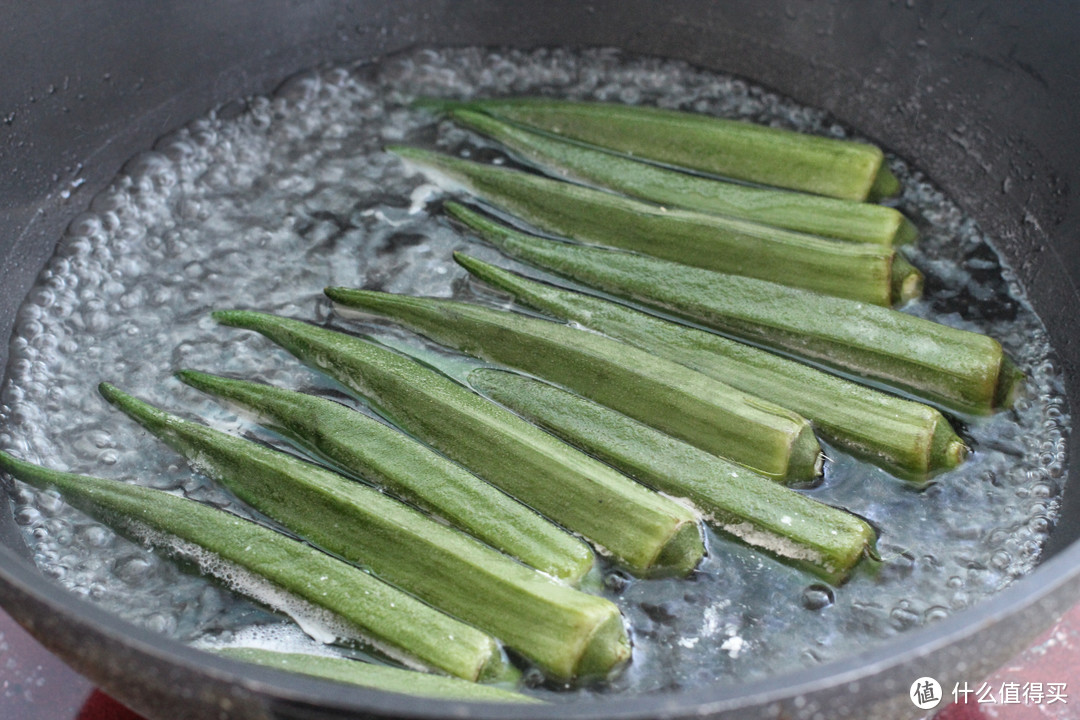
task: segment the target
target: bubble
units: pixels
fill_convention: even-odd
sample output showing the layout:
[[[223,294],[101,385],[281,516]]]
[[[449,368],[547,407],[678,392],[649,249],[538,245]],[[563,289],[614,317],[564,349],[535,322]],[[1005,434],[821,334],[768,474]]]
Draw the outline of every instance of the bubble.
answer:
[[[603,581],[606,588],[614,592],[620,593],[626,589],[630,582],[630,578],[623,573],[618,571],[613,571],[604,575]]]
[[[109,546],[112,542],[115,534],[109,529],[97,524],[83,526],[77,530],[77,535],[81,541],[89,546],[102,548]]]
[[[36,508],[24,507],[17,511],[15,515],[15,521],[20,525],[26,527],[34,526],[42,521],[42,514]]]
[[[835,595],[833,589],[827,586],[815,584],[807,587],[802,594],[802,603],[804,607],[810,610],[821,610],[832,605],[835,601]]]
[[[154,564],[146,557],[139,555],[133,555],[120,558],[113,564],[113,571],[118,578],[130,585],[137,585],[143,582],[152,571]]]
[[[149,630],[163,635],[170,636],[176,631],[178,624],[177,618],[172,613],[156,612],[147,617],[145,624]]]

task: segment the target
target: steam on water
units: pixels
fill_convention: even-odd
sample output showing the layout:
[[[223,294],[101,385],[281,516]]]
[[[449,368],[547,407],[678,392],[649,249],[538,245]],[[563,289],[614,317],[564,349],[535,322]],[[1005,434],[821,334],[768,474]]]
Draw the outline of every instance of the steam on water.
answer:
[[[466,97],[527,94],[657,105],[747,119],[841,138],[850,132],[831,118],[738,80],[663,60],[627,57],[614,51],[493,52],[462,49],[417,52],[373,64],[328,69],[291,78],[274,96],[249,99],[243,113],[211,114],[168,136],[134,160],[71,226],[20,311],[1,400],[0,448],[53,467],[142,483],[245,513],[231,498],[101,400],[94,387],[104,379],[168,409],[204,419],[219,429],[275,440],[170,376],[181,367],[234,375],[344,399],[338,388],[253,333],[219,327],[208,317],[212,309],[251,308],[330,324],[434,353],[433,347],[401,331],[334,318],[320,291],[330,284],[507,304],[469,281],[450,258],[456,248],[511,266],[493,250],[465,236],[438,215],[433,188],[380,148],[403,140],[481,159],[507,162],[490,144],[407,106],[418,95]],[[634,663],[605,685],[575,692],[649,691],[746,680],[826,661],[964,609],[1032,569],[1051,524],[1063,480],[1067,406],[1043,327],[1024,302],[1023,290],[974,224],[915,170],[891,160],[906,189],[899,206],[920,224],[924,237],[911,259],[928,274],[927,297],[907,311],[996,336],[1032,379],[1014,410],[959,424],[975,451],[971,461],[923,492],[832,449],[825,482],[807,494],[863,515],[879,529],[882,563],[876,574],[863,567],[847,584],[834,589],[710,533],[710,558],[687,580],[633,580],[606,566],[598,590],[619,604],[633,628]],[[57,496],[16,487],[12,507],[41,571],[67,589],[156,632],[186,641],[218,645],[269,627],[263,638],[295,637],[280,630],[286,619],[235,595],[223,586],[149,552],[65,506]],[[430,355],[449,370],[469,364],[446,354]]]

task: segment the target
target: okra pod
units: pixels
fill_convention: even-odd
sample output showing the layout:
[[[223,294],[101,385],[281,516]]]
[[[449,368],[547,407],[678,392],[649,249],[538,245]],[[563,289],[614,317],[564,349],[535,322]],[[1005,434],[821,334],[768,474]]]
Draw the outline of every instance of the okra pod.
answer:
[[[611,294],[866,381],[879,383],[948,408],[981,415],[1009,405],[1022,384],[1023,375],[1007,358],[996,340],[978,333],[960,330],[890,309],[830,297],[753,279],[692,268],[638,255],[552,241],[519,233],[488,237],[497,246],[514,257]]]
[[[788,407],[809,419],[820,434],[842,448],[863,457],[915,483],[923,483],[936,472],[960,465],[968,451],[945,417],[935,408],[891,395],[742,342],[657,317],[608,300],[538,282],[457,252],[455,260],[479,279],[514,296],[520,303],[629,343],[723,381],[743,391]],[[458,216],[485,237],[512,235],[514,231],[464,209]]]
[[[554,677],[565,681],[580,676],[603,676],[629,656],[629,645],[621,614],[613,603],[566,586],[372,488],[270,448],[170,415],[106,384],[100,390],[108,400],[184,456],[198,470],[224,484],[242,500],[309,541],[367,570],[436,608],[497,637]]]
[[[650,107],[532,98],[504,98],[458,102],[436,100],[416,103],[440,110],[468,109],[560,136],[585,142],[639,158],[761,184],[858,201],[896,195],[901,187],[887,166],[881,149],[866,143],[822,137],[712,116]]]
[[[576,582],[591,569],[595,558],[587,545],[475,475],[395,429],[333,401],[262,384],[231,379],[184,370],[177,376],[187,384],[254,412],[260,422],[341,469],[358,476],[384,490],[441,517],[480,540],[537,569],[568,582]]]
[[[607,466],[574,449],[440,373],[412,359],[371,342],[295,320],[247,311],[218,311],[213,316],[223,324],[257,331],[308,363],[334,377],[369,402],[394,423],[570,531],[580,534],[638,575],[690,573],[703,556],[704,548],[697,516],[692,511],[645,488]]]
[[[501,688],[464,682],[455,678],[428,674],[344,658],[292,652],[276,651],[251,647],[222,647],[208,649],[218,655],[240,661],[367,688],[416,696],[452,700],[515,703],[540,703],[540,700]]]
[[[420,664],[469,680],[492,679],[509,673],[497,643],[490,635],[454,619],[365,572],[297,540],[227,512],[157,490],[121,482],[45,469],[0,452],[0,468],[22,481],[41,490],[56,489],[70,505],[124,533],[176,553],[178,541],[198,546],[214,557],[200,563],[204,572],[215,574],[228,583],[235,581],[236,566],[264,578],[275,586],[318,607],[331,611],[355,626],[374,647],[405,663]],[[246,584],[236,589],[249,590]]]
[[[479,198],[545,231],[587,243],[624,249],[683,264],[777,282],[819,292],[886,306],[912,299],[921,294],[922,276],[893,248],[873,244],[838,241],[728,217],[659,206],[626,197],[517,170],[484,164],[410,147],[394,147],[392,152],[462,186]]]
[[[535,379],[496,369],[476,369],[467,376],[471,386],[572,444],[601,459],[634,478],[669,495],[690,499],[712,525],[753,547],[811,571],[834,583],[843,580],[872,544],[876,535],[868,524],[856,516],[811,499],[737,465],[717,457],[580,396]]]
[[[850,241],[894,245],[915,241],[918,234],[915,226],[896,209],[880,205],[724,181],[653,164],[501,121],[490,115],[462,109],[451,111],[450,116],[455,122],[492,138],[515,154],[537,165],[548,174],[579,180],[657,204],[734,217],[799,232]]]
[[[701,448],[728,458],[783,482],[812,481],[821,471],[821,450],[808,421],[792,411],[744,393],[686,367],[610,338],[560,323],[456,301],[414,297],[346,288],[328,288],[325,292],[339,306],[387,317],[443,344],[481,358],[529,372],[559,384]]]

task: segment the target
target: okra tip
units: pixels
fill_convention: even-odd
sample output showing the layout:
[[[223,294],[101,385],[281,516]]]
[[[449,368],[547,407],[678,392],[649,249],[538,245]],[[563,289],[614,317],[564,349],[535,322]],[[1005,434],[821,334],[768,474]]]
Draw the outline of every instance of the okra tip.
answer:
[[[924,285],[924,277],[920,271],[898,252],[895,252],[892,264],[892,299],[894,304],[903,304],[921,297]]]
[[[202,384],[210,380],[216,376],[191,369],[181,369],[173,373],[174,377],[184,383],[197,388]]]
[[[497,283],[492,281],[501,276],[505,271],[500,268],[459,251],[453,253],[453,260],[475,277],[487,283],[498,287]]]
[[[581,680],[607,677],[631,657],[631,643],[621,613],[617,611],[610,613],[606,620],[597,624],[585,642],[584,650],[578,660],[574,676]]]
[[[106,401],[132,418],[152,432],[157,432],[173,423],[176,419],[150,404],[144,402],[107,382],[101,382],[98,387],[99,392]]]
[[[378,307],[381,300],[386,299],[389,295],[383,292],[337,286],[325,287],[323,293],[335,303],[349,306],[364,307]]]
[[[217,395],[228,397],[230,387],[233,381],[220,376],[189,369],[182,369],[174,372],[174,377],[189,386],[212,395]]]
[[[894,238],[894,245],[901,245],[914,243],[919,237],[919,232],[915,224],[901,213],[897,212],[898,219],[896,232]]]
[[[121,391],[115,386],[108,382],[100,382],[98,386],[98,391],[103,397],[111,403],[127,395]]]
[[[232,327],[250,328],[261,323],[265,319],[271,316],[259,312],[240,310],[220,310],[211,312],[211,317],[220,324]]]
[[[899,195],[902,187],[898,179],[883,160],[868,194],[867,200],[874,201],[895,197]]]
[[[392,144],[383,147],[384,151],[398,156],[407,160],[421,160],[430,159],[438,156],[437,154],[414,146]]]
[[[1010,408],[1023,391],[1026,378],[1025,374],[1008,356],[1003,355],[994,400],[994,405],[999,408]]]
[[[471,229],[489,238],[493,235],[501,236],[508,233],[508,229],[496,222],[456,201],[448,200],[443,204],[443,208],[446,213]]]
[[[943,466],[946,468],[953,468],[958,466],[964,462],[970,453],[969,447],[960,439],[956,438],[948,443],[943,454]]]
[[[486,134],[491,134],[505,126],[501,122],[466,105],[459,105],[448,108],[447,114],[450,119],[470,129]]]
[[[699,522],[684,522],[677,527],[666,543],[660,550],[649,571],[649,577],[684,577],[690,574],[703,559],[705,550],[702,529]]]
[[[443,98],[427,97],[421,97],[415,99],[410,103],[410,107],[415,109],[426,110],[439,114],[444,114],[455,109],[471,107],[468,101]]]
[[[40,469],[31,463],[21,460],[0,449],[0,470],[22,480],[25,477],[33,477],[41,474],[34,471]],[[38,483],[30,483],[36,486]]]

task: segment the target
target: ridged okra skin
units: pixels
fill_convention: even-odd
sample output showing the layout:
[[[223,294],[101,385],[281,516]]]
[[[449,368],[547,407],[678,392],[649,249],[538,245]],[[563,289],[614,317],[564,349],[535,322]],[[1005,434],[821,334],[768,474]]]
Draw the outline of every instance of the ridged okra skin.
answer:
[[[367,341],[291,319],[245,311],[222,311],[213,314],[223,324],[257,331],[306,362],[332,376],[368,400],[391,421],[572,532],[578,533],[638,575],[687,574],[697,565],[705,551],[696,513],[659,495],[562,442],[438,372],[400,354]]]
[[[287,536],[224,511],[160,491],[131,484],[45,469],[0,452],[0,468],[37,489],[57,489],[68,503],[116,529],[170,550],[170,542],[159,533],[199,546],[217,558],[250,571],[286,591],[346,619],[381,651],[408,663],[425,665],[467,680],[495,679],[509,673],[498,644],[492,637],[441,612],[357,568]],[[224,568],[213,562],[207,569]]]
[[[501,688],[464,682],[453,678],[427,674],[343,658],[315,655],[304,653],[275,651],[251,647],[224,647],[209,649],[214,653],[231,659],[368,688],[416,696],[453,700],[512,703],[540,703],[540,700]]]
[[[676,170],[527,129],[481,113],[461,109],[451,111],[450,116],[455,122],[492,138],[514,153],[537,165],[548,174],[589,183],[661,205],[729,216],[799,232],[855,242],[866,242],[889,246],[913,242],[919,236],[915,226],[897,210],[886,206],[724,181]]]
[[[167,414],[105,383],[100,390],[108,400],[183,455],[199,470],[225,485],[243,501],[318,546],[360,566],[436,608],[489,633],[528,658],[554,678],[568,680],[581,676],[603,676],[629,657],[630,647],[620,612],[610,601],[578,591],[519,563],[468,536],[438,522],[376,490],[286,454]]]
[[[637,157],[762,184],[859,201],[897,194],[900,185],[884,163],[883,151],[872,145],[811,135],[722,118],[651,107],[532,98],[505,98],[456,102],[438,100],[417,104],[443,110],[468,109]]]
[[[593,567],[594,555],[587,545],[475,475],[395,429],[333,401],[275,387],[185,370],[177,376],[189,385],[255,413],[259,421],[317,455],[395,495],[441,517],[480,540],[533,567],[567,582],[575,583]]]
[[[884,306],[913,299],[922,293],[922,276],[895,249],[875,244],[843,242],[722,216],[660,206],[526,172],[474,162],[410,147],[391,147],[396,154],[464,187],[475,196],[547,232],[592,244],[619,248],[695,267],[761,279]]]
[[[468,375],[471,386],[566,440],[644,483],[674,497],[685,497],[696,505],[712,525],[747,544],[817,574],[831,582],[841,582],[875,542],[873,529],[858,517],[806,497],[739,466],[702,451],[610,409],[536,379],[497,369],[476,369]]]
[[[999,343],[986,335],[954,328],[886,308],[843,300],[763,281],[692,268],[639,255],[552,241],[527,234],[489,238],[495,245],[513,257],[603,291],[777,351],[799,357],[852,376],[895,388],[937,405],[966,413],[981,414],[1010,405],[1022,383],[1023,375],[1005,355]]]
[[[810,482],[821,472],[821,450],[808,421],[787,409],[748,395],[686,367],[601,335],[555,322],[461,302],[341,288],[328,288],[325,293],[342,307],[385,316],[435,340],[472,355],[541,376],[697,446],[785,482]]]
[[[454,258],[473,275],[491,285],[512,294],[520,303],[619,339],[723,381],[739,389],[787,407],[810,419],[819,433],[842,448],[867,459],[916,484],[924,483],[935,473],[958,466],[967,457],[967,448],[941,412],[927,405],[906,400],[817,369],[803,363],[710,332],[662,319],[611,301],[534,281],[460,253]],[[470,225],[485,235],[515,232],[467,211]]]

